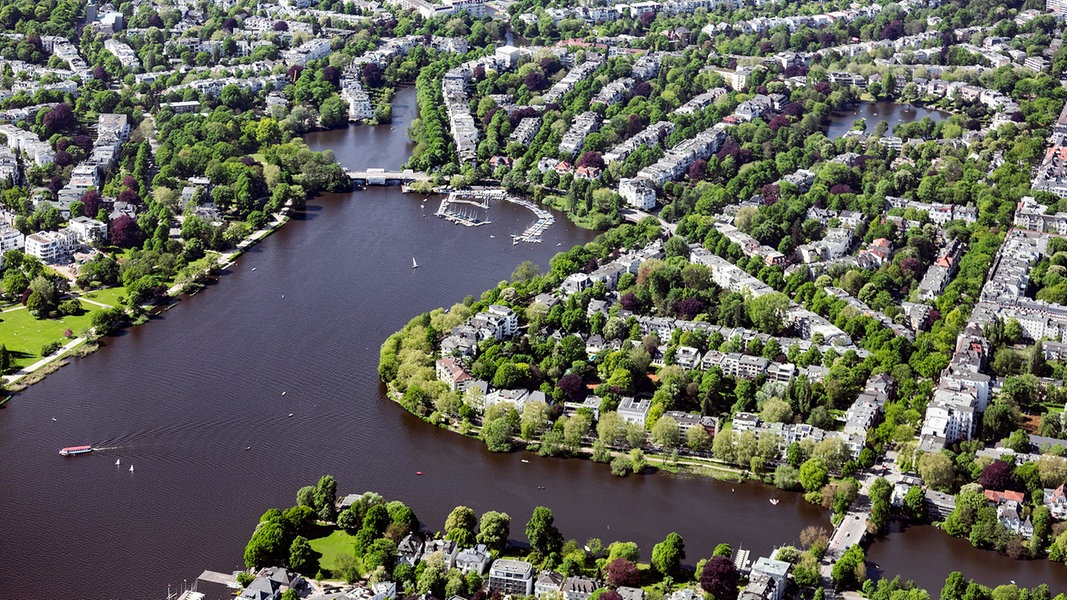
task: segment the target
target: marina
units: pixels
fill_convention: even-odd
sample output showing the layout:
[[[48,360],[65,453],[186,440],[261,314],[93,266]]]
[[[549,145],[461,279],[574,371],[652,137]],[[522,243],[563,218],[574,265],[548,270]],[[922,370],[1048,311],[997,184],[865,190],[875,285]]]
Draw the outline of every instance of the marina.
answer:
[[[492,201],[506,201],[523,207],[533,212],[537,219],[533,224],[525,228],[521,234],[512,234],[513,245],[523,242],[532,243],[541,243],[544,232],[555,223],[555,218],[549,211],[528,200],[508,195],[502,190],[463,190],[452,192],[442,200],[435,215],[461,225],[472,227],[492,223],[486,217]]]
[[[441,201],[438,209],[434,214],[439,217],[464,226],[471,227],[492,223],[486,218],[492,199],[503,199],[504,191],[488,190],[467,190],[465,191],[453,191]]]
[[[531,201],[519,198],[508,196],[507,200],[512,203],[522,206],[532,211],[537,217],[537,221],[532,225],[526,228],[522,234],[512,236],[513,240],[513,245],[520,242],[535,243],[542,243],[541,236],[550,226],[554,224],[555,218],[549,211],[540,207]]]

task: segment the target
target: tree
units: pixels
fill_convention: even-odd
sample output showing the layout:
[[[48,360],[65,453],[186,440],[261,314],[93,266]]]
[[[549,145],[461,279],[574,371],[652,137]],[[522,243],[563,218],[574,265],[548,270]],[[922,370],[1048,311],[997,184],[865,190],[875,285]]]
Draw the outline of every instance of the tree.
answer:
[[[1007,403],[998,401],[991,404],[984,413],[982,419],[983,428],[985,433],[985,438],[992,441],[999,440],[1008,436],[1015,429],[1016,423],[1016,419],[1012,409]]]
[[[891,517],[891,500],[892,488],[886,479],[878,476],[870,486],[869,495],[872,507],[869,521],[876,531],[883,531],[888,524]]]
[[[912,486],[905,495],[903,503],[905,515],[910,519],[914,521],[921,521],[926,513],[925,500],[925,496],[921,487],[917,486]]]
[[[245,548],[244,557],[246,567],[256,570],[274,564],[279,564],[288,558],[284,553],[289,547],[283,526],[277,521],[266,521],[259,524]]]
[[[445,523],[445,538],[454,541],[462,547],[470,546],[475,537],[474,530],[477,523],[477,519],[474,512],[471,508],[464,506],[457,506],[447,517]]]
[[[955,472],[952,460],[943,454],[939,453],[930,453],[922,455],[918,462],[918,472],[926,484],[938,490],[947,491],[951,489],[955,480]]]
[[[829,481],[828,471],[824,463],[819,458],[813,458],[804,462],[801,466],[799,473],[799,481],[806,491],[811,492],[821,490]]]
[[[308,539],[302,536],[298,536],[292,540],[289,550],[289,568],[305,576],[312,576],[318,571],[318,554],[311,546]]]
[[[319,108],[320,124],[325,128],[330,129],[345,126],[348,122],[348,107],[346,102],[336,95],[331,95],[324,100]]]
[[[784,326],[785,313],[789,306],[789,299],[785,294],[774,292],[749,299],[745,304],[747,314],[754,327],[762,332],[774,335],[780,333]]]
[[[652,427],[651,435],[654,443],[666,449],[674,449],[679,445],[680,439],[679,427],[677,421],[673,418],[669,416],[662,416]]]
[[[610,544],[608,548],[608,555],[607,559],[609,562],[618,558],[624,558],[635,563],[640,559],[640,553],[637,544],[633,542],[625,542],[617,541]]]
[[[1004,491],[1007,490],[1019,490],[1014,475],[1014,469],[1012,465],[1004,461],[999,460],[995,460],[982,470],[978,482],[982,487],[988,490]]]
[[[122,215],[110,221],[108,234],[110,242],[114,245],[123,248],[131,248],[140,244],[141,234],[136,221],[132,216],[126,215]]]
[[[613,587],[618,587],[622,586],[635,587],[640,583],[640,575],[635,563],[625,558],[616,558],[607,564],[604,569],[605,577],[608,584]]]
[[[507,546],[510,534],[510,518],[508,514],[494,511],[488,511],[482,515],[479,526],[479,531],[477,535],[477,542],[485,544],[491,549],[502,550]]]
[[[328,474],[321,477],[316,488],[316,506],[321,519],[327,521],[333,521],[336,517],[336,481],[333,476]]]
[[[550,508],[539,506],[534,509],[531,519],[526,523],[525,534],[534,550],[546,556],[554,552],[558,552],[562,546],[563,542],[562,536],[554,524],[554,516]]]
[[[686,433],[686,443],[690,450],[697,452],[706,450],[711,440],[710,434],[702,427],[690,427]]]
[[[658,572],[666,576],[674,576],[679,570],[682,561],[685,557],[684,543],[681,536],[675,532],[671,532],[666,537],[664,541],[654,546],[652,553],[651,564]]]
[[[716,556],[707,561],[699,577],[701,588],[713,596],[717,600],[729,600],[737,597],[739,575],[735,565],[728,557]]]
[[[499,417],[484,424],[482,430],[482,436],[489,450],[495,452],[510,452],[512,449],[512,427],[507,418],[503,417]]]
[[[833,566],[831,573],[835,583],[839,588],[850,589],[855,589],[866,577],[865,554],[860,546],[854,545],[847,549],[838,561]]]

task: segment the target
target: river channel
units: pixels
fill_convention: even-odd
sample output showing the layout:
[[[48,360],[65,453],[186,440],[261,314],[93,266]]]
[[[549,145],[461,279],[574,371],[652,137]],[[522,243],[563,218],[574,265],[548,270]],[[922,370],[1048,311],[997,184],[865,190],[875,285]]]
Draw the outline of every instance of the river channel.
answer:
[[[751,550],[756,557],[795,539],[806,525],[826,523],[826,514],[800,499],[757,484],[739,485],[672,476],[612,477],[606,466],[578,460],[543,459],[523,453],[493,455],[481,444],[423,423],[386,399],[376,376],[379,344],[418,313],[476,294],[508,277],[518,263],[528,259],[546,268],[553,253],[593,237],[559,217],[540,244],[512,245],[508,234],[520,231],[534,218],[527,210],[508,204],[490,209],[490,225],[467,229],[430,216],[434,207],[393,187],[312,199],[306,211],[240,259],[218,282],[147,324],[107,340],[99,352],[75,361],[17,396],[0,415],[0,498],[3,502],[0,598],[160,598],[206,569],[226,571],[241,567],[243,547],[263,510],[294,504],[296,489],[329,472],[337,478],[340,493],[373,490],[408,503],[427,526],[440,529],[449,510],[459,504],[508,512],[513,518],[512,537],[522,540],[522,527],[536,505],[550,506],[565,537],[637,541],[647,561],[653,545],[673,530],[683,535],[691,565],[723,541]],[[871,554],[890,577],[896,568],[935,591],[953,568],[988,583],[1052,584],[1059,591],[1067,590],[1063,565],[1018,563],[950,540],[932,528],[919,528],[878,541]],[[359,127],[310,135],[307,142],[315,149],[332,148],[346,168],[399,167],[410,150],[403,131],[414,115],[414,90],[404,89],[397,95],[393,126]],[[65,460],[55,454],[60,447],[87,443],[108,449]]]

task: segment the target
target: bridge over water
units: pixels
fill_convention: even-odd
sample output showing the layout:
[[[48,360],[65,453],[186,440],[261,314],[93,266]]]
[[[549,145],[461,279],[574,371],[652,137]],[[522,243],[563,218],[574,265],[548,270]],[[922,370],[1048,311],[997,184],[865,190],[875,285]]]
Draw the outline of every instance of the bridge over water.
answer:
[[[378,168],[371,168],[363,170],[351,170],[347,171],[348,176],[356,183],[361,183],[365,185],[396,185],[420,181],[428,181],[432,179],[428,174],[408,169],[402,170],[390,170]]]

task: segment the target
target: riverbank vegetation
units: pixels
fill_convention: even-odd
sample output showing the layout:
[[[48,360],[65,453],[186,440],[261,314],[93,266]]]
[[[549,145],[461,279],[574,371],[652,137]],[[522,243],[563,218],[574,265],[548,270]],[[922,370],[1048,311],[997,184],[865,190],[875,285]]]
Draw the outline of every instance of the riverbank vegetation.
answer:
[[[482,600],[489,598],[487,565],[472,571],[452,563],[457,551],[484,552],[485,560],[510,559],[530,563],[536,576],[554,573],[557,587],[567,577],[583,583],[595,598],[617,599],[621,588],[639,589],[648,600],[662,600],[686,589],[722,600],[734,599],[749,581],[733,562],[734,549],[726,543],[704,548],[687,548],[683,538],[673,531],[648,550],[629,540],[606,541],[595,537],[583,542],[568,538],[556,527],[550,507],[536,506],[520,532],[510,515],[489,509],[480,516],[467,506],[455,506],[439,529],[428,527],[400,500],[389,501],[373,491],[347,497],[337,504],[337,482],[327,474],[314,486],[300,488],[296,505],[284,510],[270,509],[262,516],[245,550],[245,564],[252,572],[267,566],[282,566],[317,580],[339,580],[369,587],[388,582],[395,583],[397,597],[409,598],[424,594]],[[773,558],[789,563],[788,593],[816,599],[823,597],[818,562],[828,543],[826,532],[814,526],[801,531],[795,545],[787,543],[776,550]],[[861,589],[866,598],[881,600],[930,600],[930,593],[899,577],[874,582],[866,577],[863,552],[854,546],[834,567],[834,582],[846,589]],[[939,597],[949,600],[1015,598],[1054,600],[1047,585],[1029,589],[1010,584],[991,589],[954,572],[949,575]],[[1054,599],[1065,600],[1067,595],[1060,593]],[[242,573],[246,585],[251,578]]]

